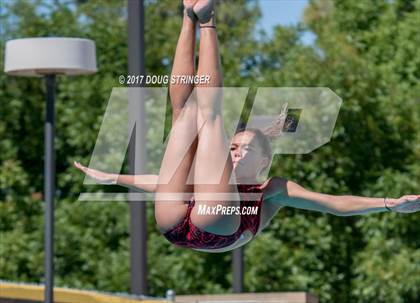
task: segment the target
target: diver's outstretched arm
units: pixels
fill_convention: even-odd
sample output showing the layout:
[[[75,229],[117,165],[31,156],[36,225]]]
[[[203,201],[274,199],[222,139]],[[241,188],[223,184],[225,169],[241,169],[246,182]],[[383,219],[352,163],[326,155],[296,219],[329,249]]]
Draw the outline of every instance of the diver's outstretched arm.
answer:
[[[148,192],[155,192],[156,190],[158,179],[158,175],[129,175],[113,174],[86,167],[79,163],[75,161],[74,164],[75,167],[83,172],[90,177],[102,184],[112,184],[124,186],[130,188],[139,189]]]
[[[304,209],[330,213],[339,216],[344,216],[361,215],[370,213],[394,211],[404,213],[410,213],[420,211],[420,195],[405,195],[397,199],[380,197],[382,198],[367,197],[348,195],[333,195],[315,192],[306,189],[292,181],[281,178],[274,178],[273,181],[278,183],[276,194],[274,200],[281,205]]]

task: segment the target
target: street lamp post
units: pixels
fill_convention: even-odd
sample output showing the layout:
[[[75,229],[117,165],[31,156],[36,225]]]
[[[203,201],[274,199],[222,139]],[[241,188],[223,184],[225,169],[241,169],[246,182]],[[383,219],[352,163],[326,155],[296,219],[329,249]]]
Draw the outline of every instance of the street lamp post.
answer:
[[[6,43],[5,56],[5,72],[10,75],[18,76],[37,77],[44,77],[46,86],[46,111],[44,133],[45,156],[44,169],[45,229],[44,257],[45,285],[45,295],[44,302],[49,303],[55,302],[53,293],[54,281],[54,205],[55,183],[55,152],[54,147],[55,129],[54,125],[55,121],[55,112],[54,108],[55,98],[55,81],[56,75],[76,75],[91,74],[97,72],[95,43],[89,39],[71,38],[27,38],[11,40]]]
[[[137,295],[148,294],[147,271],[147,210],[145,201],[130,201],[130,274],[131,293]],[[145,173],[146,169],[146,156],[147,152],[146,145],[146,117],[144,101],[144,94],[141,89],[129,88],[129,113],[130,111],[129,125],[135,125],[133,133],[131,137],[128,156],[130,174],[136,175]],[[128,27],[128,75],[145,75],[145,43],[144,30],[145,26],[144,15],[144,5],[143,0],[127,0]],[[130,87],[145,86],[141,83]]]
[[[236,293],[241,293],[243,292],[243,288],[244,266],[244,247],[241,247],[234,249],[232,253],[232,258],[233,280],[233,292]]]

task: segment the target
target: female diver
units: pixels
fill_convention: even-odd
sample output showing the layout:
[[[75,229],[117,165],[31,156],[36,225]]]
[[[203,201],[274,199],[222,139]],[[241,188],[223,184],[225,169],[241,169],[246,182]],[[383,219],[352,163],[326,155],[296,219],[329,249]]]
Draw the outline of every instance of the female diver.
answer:
[[[272,158],[269,137],[259,129],[243,129],[236,132],[229,145],[224,131],[221,113],[222,95],[222,76],[215,21],[215,9],[214,0],[184,0],[184,13],[183,22],[177,45],[172,71],[172,75],[181,75],[194,76],[196,25],[199,25],[200,35],[199,62],[197,72],[197,76],[210,76],[209,83],[197,85],[171,83],[169,90],[173,110],[172,121],[173,125],[158,176],[154,175],[125,175],[111,174],[88,168],[75,161],[75,166],[89,176],[103,183],[113,183],[155,193],[155,216],[159,229],[168,240],[176,245],[209,252],[223,252],[235,249],[247,243],[266,227],[280,208],[287,206],[330,213],[339,216],[346,216],[386,211],[413,212],[420,210],[420,195],[405,195],[398,199],[386,198],[373,198],[345,195],[337,196],[309,191],[291,180],[280,177],[273,177],[258,185],[257,177],[270,166]],[[256,207],[257,212],[250,214],[243,211],[247,207]],[[241,211],[214,212],[215,208],[237,210]],[[220,198],[220,193],[226,194],[229,198]]]

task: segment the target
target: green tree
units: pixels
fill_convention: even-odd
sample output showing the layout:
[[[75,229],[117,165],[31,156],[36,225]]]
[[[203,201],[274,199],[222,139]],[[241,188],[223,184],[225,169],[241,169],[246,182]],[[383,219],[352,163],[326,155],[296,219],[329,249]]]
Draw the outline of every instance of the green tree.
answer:
[[[395,197],[418,192],[420,181],[420,111],[419,92],[420,58],[418,54],[420,19],[420,1],[401,0],[389,1],[313,0],[308,7],[302,24],[290,27],[277,26],[272,37],[254,30],[261,15],[257,1],[221,1],[217,16],[225,86],[328,86],[344,100],[331,142],[308,155],[277,155],[270,173],[294,180],[311,190],[329,193]],[[99,71],[96,75],[75,78],[59,77],[57,91],[57,151],[58,189],[56,203],[56,272],[58,285],[112,291],[128,291],[129,279],[128,208],[126,203],[77,202],[79,192],[98,189],[110,192],[116,188],[82,186],[83,176],[71,167],[74,159],[87,164],[94,146],[111,88],[119,86],[118,75],[127,73],[127,36],[125,2],[106,0],[81,1],[2,0],[0,4],[0,57],[4,58],[4,44],[8,39],[37,36],[76,36],[89,38],[96,41]],[[324,302],[415,302],[420,300],[420,267],[418,214],[380,214],[358,217],[340,217],[286,208],[281,210],[266,231],[246,246],[246,266],[245,287],[247,291],[312,291]],[[12,77],[0,73],[0,279],[39,282],[43,279],[43,214],[42,195],[44,95],[42,82],[36,80]],[[161,236],[155,226],[152,203],[148,203],[150,294],[162,295],[167,288],[174,288],[179,293],[221,293],[231,291],[230,253],[208,254],[175,247]],[[148,74],[169,74],[181,20],[180,1],[148,1],[146,5],[146,66]],[[300,36],[307,29],[317,35],[315,45],[307,46],[300,43]]]

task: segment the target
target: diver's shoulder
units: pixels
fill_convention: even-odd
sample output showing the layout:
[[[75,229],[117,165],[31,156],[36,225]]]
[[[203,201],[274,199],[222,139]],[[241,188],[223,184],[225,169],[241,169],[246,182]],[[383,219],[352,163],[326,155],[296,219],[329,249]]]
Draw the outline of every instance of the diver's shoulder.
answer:
[[[275,176],[268,178],[263,184],[262,182],[261,188],[265,194],[272,195],[276,194],[274,195],[281,194],[287,192],[287,183],[289,180],[283,177]]]

